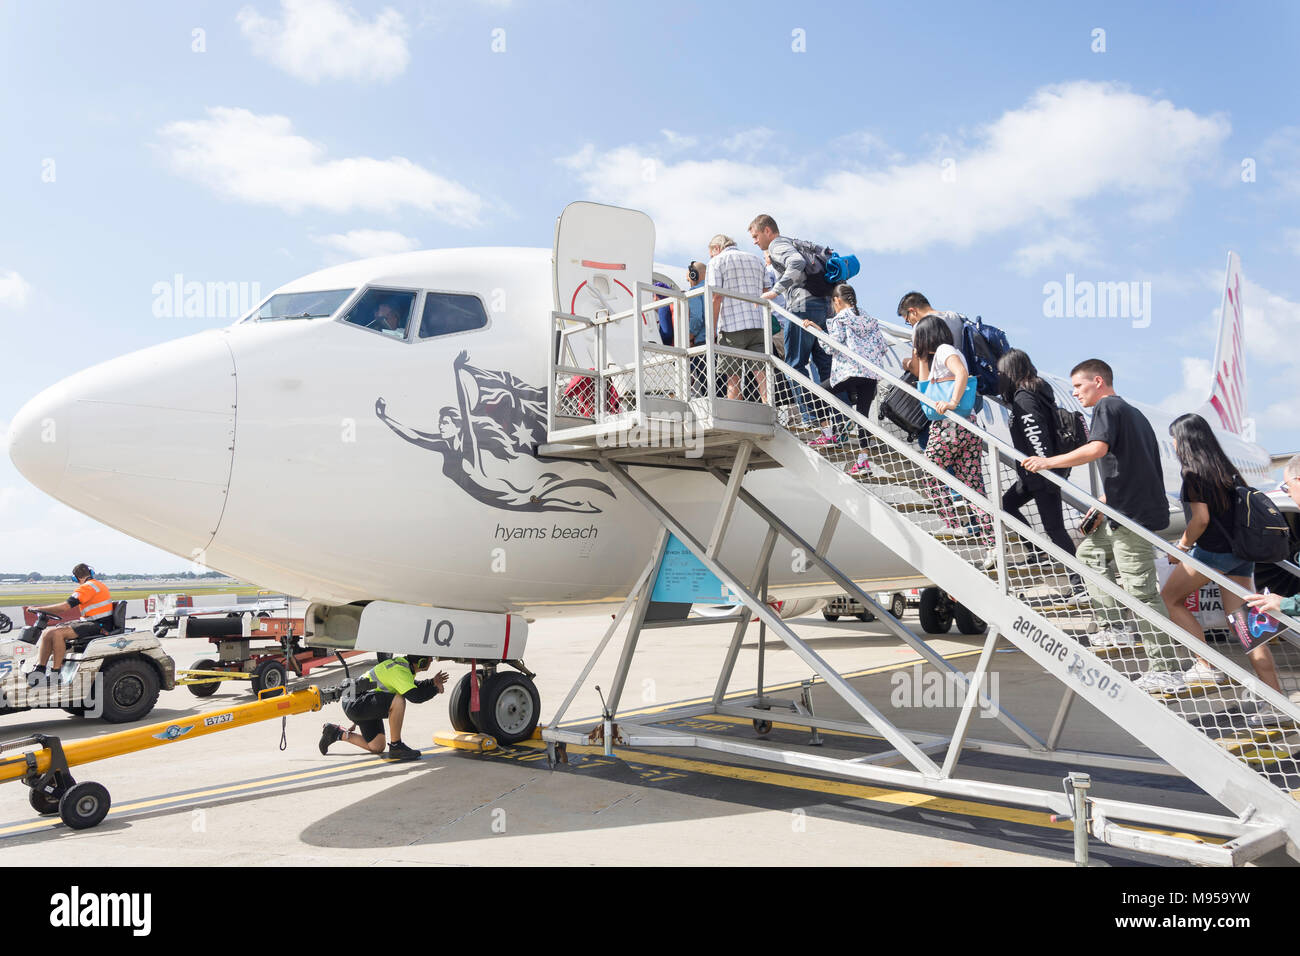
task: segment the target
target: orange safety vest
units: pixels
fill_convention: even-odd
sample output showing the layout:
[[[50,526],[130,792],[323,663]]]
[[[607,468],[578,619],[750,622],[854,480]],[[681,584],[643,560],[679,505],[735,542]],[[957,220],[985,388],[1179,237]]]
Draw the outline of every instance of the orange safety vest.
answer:
[[[78,606],[83,620],[109,615],[112,613],[112,601],[109,589],[101,582],[92,578],[79,585],[72,595],[79,602]]]

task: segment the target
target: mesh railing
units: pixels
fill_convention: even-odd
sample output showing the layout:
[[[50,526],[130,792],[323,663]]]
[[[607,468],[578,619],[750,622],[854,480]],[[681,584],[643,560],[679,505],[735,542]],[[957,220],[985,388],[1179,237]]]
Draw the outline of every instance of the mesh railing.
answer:
[[[1202,642],[1169,620],[1155,580],[1144,590],[1145,603],[1120,589],[1077,528],[1083,511],[1096,506],[1118,525],[1095,533],[1117,538],[1117,560],[1126,563],[1143,548],[1184,561],[1219,584],[1226,598],[1249,593],[1054,475],[1046,475],[1048,523],[1033,499],[1021,503],[1017,513],[1000,507],[1002,500],[1016,506],[1019,452],[967,420],[949,414],[930,426],[925,450],[879,413],[891,387],[925,399],[890,371],[852,356],[878,375],[878,392],[867,416],[776,359],[773,364],[775,394],[795,399],[777,407],[777,420],[834,466],[852,475],[866,491],[986,576],[989,582],[1051,622],[1085,652],[1096,656],[1285,791],[1300,789],[1300,734],[1294,733],[1300,710],[1287,696],[1300,688],[1300,648],[1291,630],[1249,655],[1235,639],[1225,642]],[[813,333],[829,351],[853,354],[823,334]],[[1064,517],[1059,526],[1050,519],[1059,499]],[[1297,623],[1283,617],[1284,628]]]
[[[692,346],[686,341],[689,301],[700,298],[707,315],[711,315],[715,298],[742,300],[754,307],[764,324],[764,349],[771,350],[771,302],[753,296],[702,287],[685,292],[653,287],[639,282],[635,284],[636,306],[619,313],[591,318],[556,312],[552,316],[555,345],[550,360],[550,389],[548,399],[548,432],[552,441],[591,436],[591,430],[567,421],[582,418],[598,426],[607,420],[629,415],[654,415],[663,411],[652,399],[688,401],[693,412],[704,419],[717,417],[717,398],[772,405],[772,385],[766,353],[726,347],[709,334],[707,344]],[[665,307],[664,299],[674,311],[675,338],[671,346],[644,337],[641,317]],[[628,354],[629,344],[636,358],[630,363],[619,364],[609,360],[614,353]],[[577,353],[584,352],[593,365],[583,367]]]

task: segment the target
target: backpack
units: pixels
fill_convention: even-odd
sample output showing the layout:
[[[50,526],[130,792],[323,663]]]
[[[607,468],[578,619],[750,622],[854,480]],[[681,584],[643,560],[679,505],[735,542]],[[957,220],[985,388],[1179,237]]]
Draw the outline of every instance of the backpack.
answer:
[[[929,422],[925,414],[924,407],[917,397],[898,387],[891,387],[880,408],[882,416],[904,432],[909,442],[914,442],[919,434],[928,427]],[[902,381],[915,387],[918,379],[911,372],[905,372],[902,377]]]
[[[1252,487],[1242,485],[1234,489],[1233,525],[1231,529],[1232,554],[1243,560],[1265,563],[1275,563],[1290,558],[1290,531],[1287,521],[1267,495]]]
[[[1075,450],[1088,442],[1088,435],[1085,421],[1081,413],[1056,406],[1054,409],[1055,425],[1054,433],[1056,454],[1062,454]]]
[[[825,277],[827,263],[836,255],[833,250],[806,240],[790,238],[792,245],[805,261],[808,267],[804,270],[805,278],[803,286],[810,296],[825,297],[832,295],[833,285]]]
[[[997,358],[992,348],[973,322],[964,319],[962,329],[962,340],[960,348],[970,374],[977,381],[977,392],[981,395],[999,395],[999,378],[997,366]]]
[[[998,328],[984,322],[981,316],[977,316],[972,323],[989,346],[993,353],[995,360],[998,360],[1010,350],[1010,345],[1005,332]],[[966,319],[964,321],[970,322],[972,320]]]
[[[978,315],[974,320],[962,315],[962,341],[958,346],[963,354],[970,372],[977,379],[977,391],[979,395],[999,396],[1000,392],[998,368],[998,360],[1011,348],[1004,332],[996,327],[986,324]],[[977,403],[977,413],[983,403]]]

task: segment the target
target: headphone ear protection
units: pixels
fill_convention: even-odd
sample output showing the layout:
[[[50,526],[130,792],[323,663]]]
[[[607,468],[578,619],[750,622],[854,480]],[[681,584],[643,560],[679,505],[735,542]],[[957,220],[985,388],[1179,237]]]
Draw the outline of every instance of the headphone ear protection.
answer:
[[[699,275],[698,270],[692,268],[688,270],[688,276],[691,282],[695,282],[699,281]]]

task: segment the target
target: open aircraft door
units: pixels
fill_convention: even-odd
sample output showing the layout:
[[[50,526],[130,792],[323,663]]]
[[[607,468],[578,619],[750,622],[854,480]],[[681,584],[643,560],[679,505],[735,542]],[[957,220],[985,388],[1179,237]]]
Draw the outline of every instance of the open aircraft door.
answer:
[[[565,207],[557,222],[553,253],[554,311],[595,319],[598,312],[612,315],[633,308],[635,283],[651,284],[654,271],[655,228],[652,219],[640,211],[588,202],[574,202]],[[594,332],[576,330],[565,337],[570,356],[561,355],[561,361],[594,368],[598,365]],[[622,335],[610,335],[606,344],[606,363],[626,364],[635,361],[633,339]],[[647,312],[638,324],[642,340],[659,341],[656,312]]]

